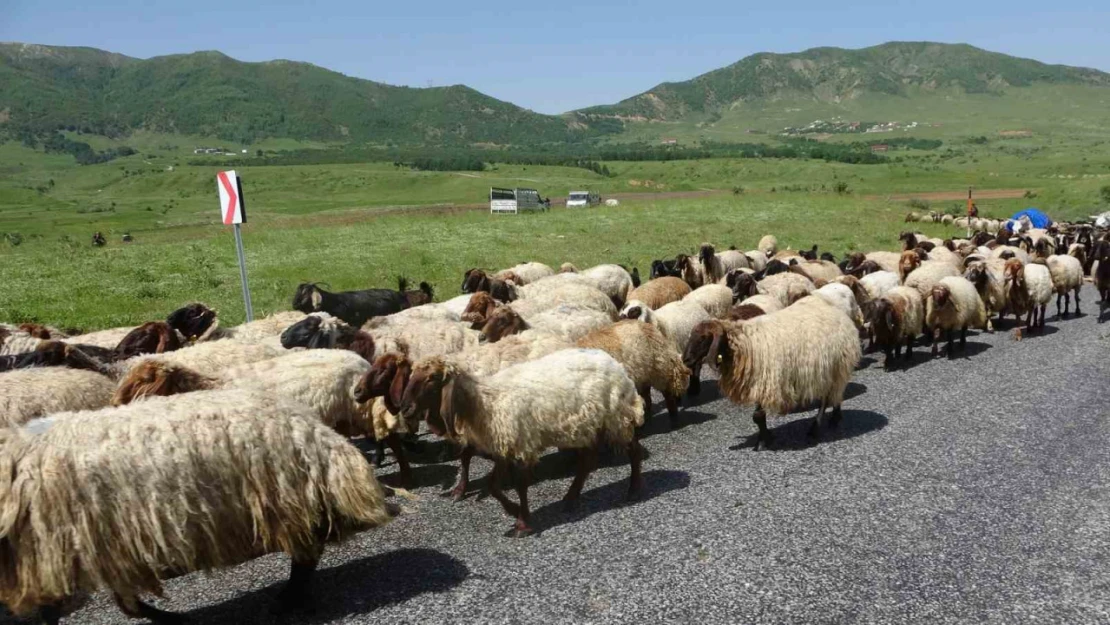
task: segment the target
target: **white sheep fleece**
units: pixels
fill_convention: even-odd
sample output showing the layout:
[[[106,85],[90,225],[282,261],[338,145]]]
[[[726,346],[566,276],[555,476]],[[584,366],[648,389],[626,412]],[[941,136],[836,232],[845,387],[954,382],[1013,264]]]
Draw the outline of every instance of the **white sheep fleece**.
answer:
[[[740,304],[754,306],[762,310],[766,315],[783,309],[784,307],[780,300],[776,296],[762,294],[759,294],[749,297],[741,301]]]
[[[950,292],[949,304],[942,309],[936,308],[934,298],[930,295],[925,301],[926,312],[925,323],[929,328],[944,330],[952,330],[966,328],[986,328],[987,318],[985,306],[974,285],[962,276],[950,277],[939,279],[937,286],[945,286]]]
[[[990,258],[1000,259],[1005,252],[1012,252],[1017,259],[1020,260],[1023,265],[1028,265],[1032,259],[1028,253],[1020,248],[1011,246],[999,246],[990,251]]]
[[[1027,291],[1031,299],[1031,301],[1039,305],[1047,304],[1050,300],[1054,292],[1053,288],[1053,284],[1050,271],[1047,266],[1037,263],[1030,263],[1025,265],[1024,272]]]
[[[460,317],[465,311],[470,302],[472,294],[465,294],[453,298],[442,303],[441,306],[457,317]]]
[[[1052,255],[1046,260],[1055,292],[1061,294],[1081,287],[1084,279],[1082,265],[1077,258],[1069,255]]]
[[[530,292],[525,298],[513,302],[509,305],[514,311],[526,320],[540,313],[557,307],[563,304],[573,304],[605,313],[614,321],[617,317],[617,310],[611,299],[607,295],[590,284],[580,283],[562,283],[550,289],[542,289]],[[535,283],[540,286],[548,280],[555,280],[560,276],[580,276],[580,274],[574,274],[566,273]]]
[[[778,250],[777,247],[778,245],[776,237],[768,234],[763,236],[759,241],[757,245],[757,249],[764,254],[766,258],[770,258],[774,257]]]
[[[769,255],[758,249],[746,252],[746,256],[747,256],[752,270],[757,271],[755,272],[761,271],[765,268],[769,258]]]
[[[481,451],[528,465],[535,464],[543,452],[552,447],[573,449],[593,447],[599,440],[625,445],[633,440],[636,428],[643,424],[643,406],[634,384],[621,364],[601,350],[569,349],[508,368],[490,376],[477,376],[458,370],[454,384],[454,404],[461,409],[456,424],[461,439]]]
[[[638,300],[630,300],[622,310],[622,314],[632,308],[638,306],[641,310],[640,320],[657,326],[663,335],[673,343],[680,354],[684,352],[695,327],[700,323],[712,319],[703,306],[695,302],[684,300],[669,303],[654,311],[643,302]]]
[[[568,341],[574,341],[598,329],[612,324],[612,320],[609,314],[574,304],[562,304],[556,307],[537,314],[526,320],[531,330],[549,334],[562,338]]]
[[[508,367],[540,358],[558,351],[574,347],[573,342],[561,337],[549,333],[532,330],[527,330],[519,334],[507,336],[495,343],[482,344],[476,349],[448,356],[450,360],[474,375],[490,375]]]
[[[896,271],[877,271],[860,278],[860,283],[867,292],[870,298],[874,300],[880,297],[892,289],[901,285],[901,281]]]
[[[925,313],[923,300],[918,290],[907,287],[899,286],[893,288],[881,296],[880,298],[891,302],[897,310],[902,310],[903,314],[900,323],[901,338],[914,338],[922,333]]]
[[[109,405],[115,385],[111,379],[96,372],[60,367],[44,367],[21,369],[0,373],[0,426],[12,427],[21,425],[33,419],[58,412],[100,409]]]
[[[579,274],[594,281],[597,288],[610,297],[622,302],[626,301],[628,294],[633,288],[632,278],[628,271],[618,265],[612,264],[602,264],[585,270]]]
[[[813,282],[803,276],[789,271],[766,277],[757,283],[759,293],[776,297],[784,307],[788,306],[813,292],[815,288]]]
[[[374,337],[376,350],[383,353],[389,351],[403,351],[412,359],[417,360],[432,356],[445,355],[475,348],[479,343],[479,331],[473,329],[467,323],[438,320],[425,320],[415,319],[410,322],[390,324],[373,328],[367,331]]]
[[[520,286],[533,283],[544,278],[554,275],[555,271],[549,266],[545,264],[537,262],[526,262],[507,269],[501,270],[493,276],[498,279],[502,279],[510,272],[514,273],[521,281]]]
[[[839,283],[829,283],[814,291],[814,295],[822,298],[828,303],[844,313],[859,328],[863,327],[864,321],[861,310],[850,287]]]
[[[243,343],[260,343],[280,336],[282,332],[290,326],[304,319],[308,315],[298,311],[280,311],[259,319],[228,328],[219,328],[207,333],[204,340],[208,341],[226,339],[234,340]]]
[[[945,262],[929,260],[922,263],[907,276],[902,285],[917,289],[925,300],[929,297],[933,287],[943,278],[960,276],[961,272],[951,264]]]
[[[897,273],[898,271],[901,254],[887,251],[876,251],[865,254],[865,259],[875,262],[882,270]]]
[[[107,349],[115,349],[123,338],[138,326],[130,326],[107,329],[67,338],[61,340],[66,343],[91,345]]]
[[[117,374],[122,375],[145,360],[155,360],[166,363],[185,367],[206,376],[217,377],[225,370],[234,366],[259,362],[280,356],[290,352],[271,343],[244,343],[237,341],[213,341],[193,345],[174,351],[158,354],[140,355],[110,366]]]
[[[728,287],[720,284],[708,284],[694,290],[683,298],[683,300],[693,302],[701,306],[713,318],[722,319],[727,316],[733,302],[732,290]]]

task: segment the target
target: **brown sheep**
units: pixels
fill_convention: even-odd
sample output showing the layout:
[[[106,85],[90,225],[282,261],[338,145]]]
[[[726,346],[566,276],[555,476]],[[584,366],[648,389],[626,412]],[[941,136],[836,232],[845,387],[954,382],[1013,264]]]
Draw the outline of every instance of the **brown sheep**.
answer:
[[[477,292],[472,295],[464,311],[460,317],[462,321],[480,325],[484,324],[489,317],[498,309],[499,303],[487,292]]]
[[[654,310],[672,302],[679,301],[692,291],[691,286],[681,279],[667,276],[651,280],[632,290],[627,297],[627,301],[638,300]]]
[[[147,322],[131,331],[120,341],[115,350],[115,356],[117,360],[124,360],[141,354],[158,354],[182,348],[182,342],[178,333],[167,322]]]

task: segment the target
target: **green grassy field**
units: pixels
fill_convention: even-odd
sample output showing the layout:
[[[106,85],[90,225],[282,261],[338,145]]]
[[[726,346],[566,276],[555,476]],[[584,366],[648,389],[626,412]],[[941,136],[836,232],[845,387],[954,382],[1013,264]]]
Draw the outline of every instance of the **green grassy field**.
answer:
[[[957,191],[967,188],[1028,190],[1034,197],[979,202],[983,214],[1001,218],[1029,205],[1041,207],[1058,219],[1082,218],[1099,210],[1099,188],[1110,184],[1110,151],[1097,133],[990,140],[985,146],[949,140],[938,151],[890,153],[902,162],[866,166],[798,160],[744,159],[607,163],[613,174],[609,179],[578,168],[499,165],[486,172],[417,172],[382,163],[325,166],[241,167],[250,222],[243,230],[256,312],[285,309],[299,280],[326,281],[336,290],[395,285],[398,274],[435,284],[440,300],[457,294],[462,271],[471,266],[498,268],[526,260],[587,266],[604,261],[635,265],[646,274],[651,259],[692,252],[703,240],[749,250],[763,234],[774,233],[783,246],[807,247],[815,243],[839,255],[850,249],[895,249],[907,204],[886,197],[909,192]],[[89,329],[157,319],[185,301],[200,300],[219,308],[225,324],[243,319],[231,232],[219,224],[214,175],[218,168],[187,166],[195,139],[147,135],[128,141],[140,147],[140,154],[99,165],[75,166],[70,156],[48,155],[10,143],[0,145],[0,233],[18,233],[19,246],[0,236],[0,278],[5,288],[0,303],[0,320],[46,322]],[[492,216],[482,210],[453,210],[450,206],[484,203],[489,186],[530,186],[556,199],[572,189],[594,189],[605,195],[626,194],[620,207],[553,211],[540,215]],[[704,196],[663,199],[649,192],[717,190]],[[108,247],[92,249],[88,238],[98,229],[109,235]],[[961,202],[933,202],[935,210],[950,210]],[[128,230],[137,240],[122,245],[119,235]],[[848,194],[833,192],[839,181],[848,184]],[[927,226],[929,234],[945,234],[941,226]]]

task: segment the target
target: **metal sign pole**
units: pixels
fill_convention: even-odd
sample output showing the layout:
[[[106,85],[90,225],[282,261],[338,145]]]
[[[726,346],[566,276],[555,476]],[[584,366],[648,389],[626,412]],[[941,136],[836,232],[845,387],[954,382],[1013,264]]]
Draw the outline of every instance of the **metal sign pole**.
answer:
[[[248,285],[244,251],[242,241],[240,224],[234,224],[234,235],[236,246],[243,297],[245,306],[246,318],[248,322],[253,321],[253,309]]]

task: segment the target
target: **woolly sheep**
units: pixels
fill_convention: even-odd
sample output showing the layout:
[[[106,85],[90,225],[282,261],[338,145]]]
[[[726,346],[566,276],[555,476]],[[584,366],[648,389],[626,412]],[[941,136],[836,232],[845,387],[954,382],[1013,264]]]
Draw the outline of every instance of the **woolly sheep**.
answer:
[[[769,255],[757,249],[758,250],[752,250],[745,253],[749,261],[751,269],[757,272],[763,271],[766,267],[767,263],[769,259]]]
[[[245,343],[257,343],[280,336],[283,331],[290,326],[304,319],[308,315],[299,311],[280,311],[260,319],[228,328],[217,328],[203,340],[222,340],[227,339]]]
[[[47,340],[38,338],[24,332],[11,332],[5,331],[0,333],[0,356],[11,356],[29,353],[38,350]]]
[[[993,332],[994,328],[990,316],[996,313],[1000,314],[1005,310],[1008,303],[1004,286],[1004,262],[999,259],[992,259],[988,261],[983,260],[970,262],[964,277],[974,285],[984,304],[987,315],[987,332]]]
[[[472,294],[464,294],[443,302],[438,305],[450,313],[460,317],[467,307],[472,297]]]
[[[780,310],[784,307],[779,299],[774,296],[763,294],[748,296],[730,310],[729,320],[746,320],[764,314],[768,314]]]
[[[757,283],[758,293],[775,296],[781,302],[784,307],[789,306],[812,292],[815,288],[813,283],[805,276],[789,272],[766,277]]]
[[[488,317],[478,336],[480,341],[495,343],[506,336],[529,330],[551,334],[572,342],[596,329],[612,324],[612,319],[609,314],[572,304],[563,304],[554,308],[532,315],[526,319],[515,311],[512,307],[502,307]]]
[[[772,235],[764,235],[757,245],[757,249],[761,252],[768,258],[774,257],[778,250],[777,247],[777,239]]]
[[[285,349],[301,348],[314,349],[340,349],[354,352],[369,362],[373,360],[377,347],[375,338],[365,331],[359,330],[334,317],[327,313],[313,313],[302,320],[286,328],[280,336],[280,346]]]
[[[745,254],[735,250],[727,250],[720,253],[716,253],[713,245],[706,243],[701,246],[699,253],[699,261],[706,283],[714,283],[723,278],[725,274],[734,269],[751,267]]]
[[[235,341],[217,341],[197,344],[180,350],[160,354],[139,356],[115,364],[111,367],[115,375],[122,376],[139,364],[152,360],[186,367],[206,376],[216,376],[225,370],[238,365],[254,363],[276,357],[287,353],[284,349],[263,343],[242,343]]]
[[[679,354],[683,353],[694,329],[697,325],[712,318],[701,305],[693,301],[683,300],[667,304],[657,310],[653,310],[640,300],[630,300],[621,313],[622,319],[637,319],[643,322],[657,326],[662,334],[673,344]],[[700,394],[700,368],[691,371],[688,390],[688,395],[695,396]]]
[[[650,413],[652,387],[663,395],[672,428],[678,426],[678,400],[689,385],[691,373],[682,362],[681,355],[675,348],[673,343],[666,339],[660,330],[653,325],[629,319],[596,330],[578,340],[577,347],[588,349],[598,349],[607,353],[624,366],[641,395],[646,418]]]
[[[884,271],[889,271],[897,273],[901,254],[893,252],[883,251],[877,251],[865,254],[863,259],[875,262]]]
[[[712,282],[706,273],[705,268],[699,259],[683,254],[679,254],[675,260],[675,267],[681,277],[691,289],[695,289]]]
[[[424,410],[431,431],[485,452],[495,459],[494,473],[489,482],[490,493],[516,521],[510,535],[518,537],[531,534],[527,496],[529,470],[514,470],[519,466],[530,468],[544,451],[552,447],[579,451],[578,472],[564,500],[571,506],[575,503],[596,459],[598,444],[608,443],[627,447],[631,461],[630,498],[642,490],[641,464],[643,451],[635,431],[643,422],[643,405],[635,387],[622,365],[601,350],[565,350],[503,370],[491,376],[473,376],[455,364],[438,357],[416,363],[402,399],[402,416],[410,416]],[[514,474],[520,504],[509,501],[499,487],[505,473]]]
[[[564,304],[571,304],[605,313],[614,321],[617,316],[617,309],[610,297],[591,284],[581,283],[553,283],[554,288],[533,291],[509,305],[512,310],[526,319]],[[549,278],[528,286],[542,285],[547,281],[555,278]],[[567,276],[575,276],[579,274],[559,274]]]
[[[1026,331],[1031,331],[1036,328],[1043,327],[1045,310],[1053,292],[1053,285],[1049,269],[1045,265],[1038,263],[1023,264],[1016,258],[1007,261],[1005,269],[1005,292],[1011,310],[1019,322],[1022,315],[1026,315]],[[1022,335],[1019,329],[1016,335],[1020,339]]]
[[[584,270],[578,274],[594,282],[596,287],[611,298],[616,306],[621,306],[627,300],[628,294],[633,288],[634,279],[632,274],[619,265],[611,264],[603,264]]]
[[[885,270],[868,274],[860,279],[860,283],[866,291],[871,300],[875,300],[893,288],[901,285],[901,280],[896,272],[888,271]]]
[[[719,319],[725,318],[733,303],[733,292],[729,287],[719,284],[709,284],[694,290],[683,298],[683,301],[688,301],[696,303],[703,307],[711,317]]]
[[[1070,292],[1074,291],[1077,315],[1081,314],[1080,307],[1080,292],[1084,280],[1082,264],[1077,258],[1071,255],[1050,255],[1046,261],[1057,297],[1056,305],[1058,318],[1061,316],[1060,307],[1060,298],[1064,298],[1065,303],[1062,316],[1068,316],[1070,304]]]
[[[850,287],[839,283],[829,283],[813,291],[813,295],[820,297],[829,304],[841,311],[856,325],[857,329],[863,329],[864,320],[858,303]]]
[[[828,407],[833,407],[832,424],[839,423],[844,391],[861,356],[857,331],[850,319],[818,297],[807,297],[780,311],[744,322],[708,321],[698,326],[684,354],[684,361],[691,370],[705,360],[720,370],[719,389],[732,401],[742,405],[755,404],[753,419],[760,430],[756,445],[769,443],[773,438],[766,425],[767,412],[783,415],[818,400],[822,403],[810,432],[816,432]]]
[[[835,263],[823,260],[816,260],[814,261],[805,261],[791,267],[791,271],[798,272],[812,282],[819,280],[823,280],[829,282],[842,275],[842,271]]]
[[[639,287],[632,290],[628,296],[628,301],[636,300],[653,309],[658,309],[669,303],[681,300],[692,291],[689,285],[681,279],[668,276],[650,280]]]
[[[903,285],[908,287],[915,288],[921,293],[923,299],[927,299],[930,295],[934,286],[942,279],[946,277],[956,277],[960,276],[961,271],[949,263],[937,261],[925,261],[905,278]]]
[[[171,576],[232,566],[280,550],[292,556],[293,570],[281,600],[294,607],[308,598],[312,573],[327,541],[341,540],[357,532],[387,523],[393,515],[370,467],[356,448],[315,420],[307,408],[283,398],[236,390],[151,399],[120,408],[52,415],[42,427],[0,430],[0,536],[0,559],[6,564],[0,575],[0,600],[19,616],[39,608],[46,623],[58,624],[61,604],[74,595],[107,587],[125,615],[163,622],[180,618],[142,603],[140,594],[162,595],[162,581]]]
[[[30,420],[57,412],[99,409],[109,405],[115,384],[111,378],[93,371],[60,367],[34,367],[0,373],[0,426],[12,427],[22,425]]]
[[[556,272],[549,266],[545,264],[537,262],[526,262],[507,269],[502,270],[494,274],[494,278],[505,280],[509,277],[516,276],[514,282],[519,286],[533,283],[541,279],[554,275]]]
[[[937,281],[932,288],[929,296],[925,301],[925,323],[932,331],[932,355],[936,356],[938,352],[938,341],[941,331],[945,331],[947,338],[946,354],[950,357],[953,353],[953,345],[952,330],[960,329],[960,349],[966,348],[966,334],[968,327],[986,329],[987,317],[985,306],[974,285],[963,276],[948,276]]]
[[[904,358],[908,361],[912,361],[912,348],[916,337],[922,333],[925,312],[923,299],[917,289],[899,286],[891,289],[880,297],[872,306],[871,325],[876,341],[883,349],[885,354],[884,367],[888,369],[893,368],[895,359],[901,356],[901,348],[904,341],[906,352]]]
[[[991,252],[990,257],[997,259],[1004,259],[1008,256],[1018,259],[1023,265],[1029,263],[1032,259],[1030,255],[1024,250],[1012,246],[1002,245],[994,248]]]

